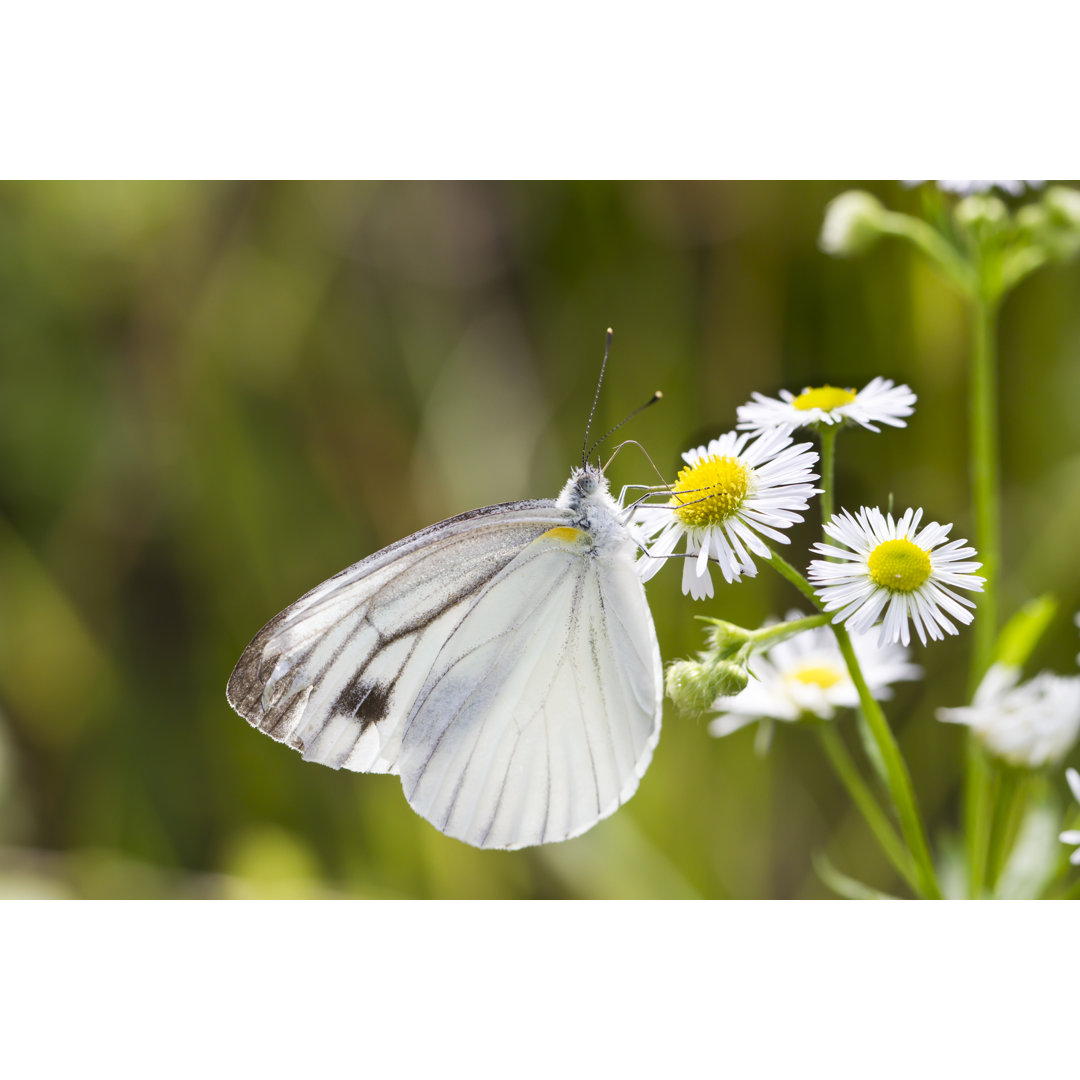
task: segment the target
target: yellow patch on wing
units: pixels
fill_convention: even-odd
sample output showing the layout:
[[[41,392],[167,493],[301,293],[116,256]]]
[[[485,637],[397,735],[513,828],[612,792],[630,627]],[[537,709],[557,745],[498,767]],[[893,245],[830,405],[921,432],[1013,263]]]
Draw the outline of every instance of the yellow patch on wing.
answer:
[[[572,527],[561,526],[553,528],[544,533],[543,536],[567,543],[574,543],[580,541],[585,535],[583,531]]]

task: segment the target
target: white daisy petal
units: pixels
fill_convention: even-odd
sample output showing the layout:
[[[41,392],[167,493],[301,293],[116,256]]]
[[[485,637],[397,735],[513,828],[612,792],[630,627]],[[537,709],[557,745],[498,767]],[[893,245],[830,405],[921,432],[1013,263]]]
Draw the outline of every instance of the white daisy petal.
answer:
[[[1067,781],[1072,792],[1077,801],[1080,802],[1080,774],[1075,769],[1069,768],[1066,772]]]
[[[910,643],[910,623],[923,644],[959,633],[952,619],[966,625],[972,621],[973,601],[953,590],[982,591],[983,579],[971,572],[982,566],[966,557],[977,553],[962,540],[945,542],[952,526],[931,522],[919,529],[923,514],[922,508],[908,508],[897,520],[875,508],[862,507],[854,516],[844,509],[823,526],[826,536],[837,543],[816,543],[811,550],[828,558],[812,560],[807,574],[826,612],[838,612],[833,623],[847,623],[854,632],[865,632],[883,615],[880,642]]]
[[[1024,683],[1019,682],[1019,670],[995,663],[984,677],[970,706],[937,709],[937,718],[944,722],[964,724],[972,728],[989,751],[1018,767],[1036,768],[1060,760],[1072,747],[1080,734],[1080,676],[1065,677],[1045,672]]]

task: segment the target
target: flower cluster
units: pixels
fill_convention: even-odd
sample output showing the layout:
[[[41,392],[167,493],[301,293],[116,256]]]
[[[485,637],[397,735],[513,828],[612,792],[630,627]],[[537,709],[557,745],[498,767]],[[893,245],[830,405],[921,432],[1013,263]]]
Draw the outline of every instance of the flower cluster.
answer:
[[[644,550],[638,564],[642,580],[651,579],[684,541],[682,591],[697,600],[715,595],[709,565],[715,562],[728,584],[757,574],[754,558],[773,559],[767,540],[789,544],[785,530],[802,521],[810,498],[822,490],[814,486],[818,456],[808,442],[795,443],[793,433],[799,426],[819,431],[853,424],[878,433],[878,424],[904,428],[917,398],[909,387],[878,376],[858,392],[829,385],[806,388],[797,396],[785,390],[777,400],[758,394],[737,410],[737,429],[683,454],[685,465],[660,504],[644,501],[634,509],[634,523]],[[827,559],[812,561],[807,572],[825,612],[836,612],[834,620],[861,635],[882,619],[879,642],[909,644],[911,622],[922,642],[958,632],[954,622],[971,623],[973,603],[956,591],[981,591],[983,580],[972,572],[980,568],[965,540],[946,541],[952,526],[933,522],[919,529],[923,510],[909,510],[897,521],[877,509],[864,507],[854,517],[845,510],[824,524],[825,534],[837,544],[814,544],[814,551]]]
[[[729,586],[755,574],[763,560],[815,603],[817,614],[791,613],[752,631],[710,618],[708,647],[694,658],[667,665],[666,694],[683,713],[710,714],[709,732],[719,738],[756,724],[758,752],[766,748],[778,723],[811,729],[897,872],[920,897],[1054,895],[1054,866],[1064,861],[1045,826],[1053,796],[1027,781],[1023,772],[1060,764],[1080,738],[1080,675],[1040,674],[1024,682],[1020,671],[1055,612],[1050,595],[1031,601],[999,629],[997,615],[1001,558],[999,486],[995,474],[993,400],[973,392],[971,432],[975,514],[982,553],[916,505],[897,513],[871,505],[833,511],[836,450],[840,432],[906,428],[918,398],[910,386],[879,375],[862,385],[846,380],[752,395],[737,411],[734,429],[682,454],[683,464],[673,483],[652,489],[627,514],[640,542],[639,574],[649,580],[669,558],[682,558],[682,591],[698,601],[714,596],[713,566]],[[901,238],[918,250],[970,301],[980,333],[973,349],[974,388],[993,386],[993,315],[1008,292],[1040,266],[1080,255],[1080,191],[1039,181],[939,181],[922,195],[923,216],[893,211],[870,191],[845,191],[827,206],[819,240],[820,249],[837,258],[862,255],[885,237]],[[913,642],[943,641],[977,620],[976,599],[985,611],[973,633],[973,671],[985,674],[969,705],[937,709],[938,720],[970,728],[964,792],[966,843],[932,854],[899,744],[880,704],[899,682],[922,677],[910,654]],[[832,720],[843,709],[858,709],[862,750],[891,797],[894,814],[885,813]],[[816,496],[821,496],[822,531],[802,569],[780,555]],[[881,895],[851,879],[818,872],[841,895]],[[1059,835],[1080,866],[1080,812],[1076,812]],[[1068,768],[1065,779],[1080,802],[1080,772]],[[1039,816],[1025,812],[1035,798],[1042,802]]]

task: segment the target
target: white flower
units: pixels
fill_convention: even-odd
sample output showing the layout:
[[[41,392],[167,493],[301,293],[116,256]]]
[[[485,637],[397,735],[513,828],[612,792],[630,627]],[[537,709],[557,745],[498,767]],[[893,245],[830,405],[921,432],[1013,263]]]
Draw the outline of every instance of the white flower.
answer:
[[[717,698],[711,709],[721,714],[710,723],[709,732],[721,738],[757,720],[792,722],[809,717],[831,720],[838,708],[855,708],[858,703],[858,695],[830,627],[816,627],[774,645],[763,653],[754,653],[748,665],[753,678],[738,695]],[[852,642],[863,673],[872,694],[877,700],[891,697],[890,683],[920,678],[920,667],[910,663],[907,648],[894,644],[878,645],[873,634],[853,635]],[[786,615],[786,622],[803,617],[804,613],[792,611]]]
[[[1037,189],[1044,185],[1045,180],[935,180],[935,184],[942,191],[962,196],[984,193],[996,187],[1008,194],[1014,196],[1022,195],[1026,188]],[[916,186],[926,181],[920,180],[909,180],[900,182],[906,186]]]
[[[1066,770],[1066,775],[1069,786],[1075,798],[1080,802],[1080,776],[1075,769],[1070,768]],[[1059,838],[1064,844],[1080,845],[1080,830],[1066,830],[1060,834]],[[1070,855],[1070,862],[1074,865],[1080,865],[1080,846]]]
[[[730,432],[682,455],[688,467],[681,470],[665,505],[638,506],[633,522],[650,546],[648,554],[640,557],[638,567],[644,581],[652,577],[685,535],[687,557],[684,563],[682,590],[699,600],[714,595],[709,568],[710,557],[718,563],[727,582],[737,581],[740,577],[757,575],[751,554],[768,559],[770,551],[757,533],[784,544],[790,541],[781,531],[800,521],[808,499],[819,490],[811,484],[818,476],[810,471],[819,458],[808,442],[792,445],[790,428],[775,428],[756,437]]]
[[[829,424],[856,423],[872,431],[880,431],[874,423],[883,423],[895,427],[906,427],[904,418],[912,414],[916,396],[907,385],[896,386],[891,379],[875,377],[860,391],[829,386],[806,387],[798,397],[786,390],[780,390],[781,400],[766,397],[758,392],[752,393],[752,402],[737,408],[737,429],[760,431],[776,426],[798,427],[819,423]]]
[[[1018,686],[1019,668],[996,664],[988,670],[976,692],[971,706],[937,709],[937,718],[945,722],[965,724],[971,727],[990,751],[1012,765],[1036,768],[1063,757],[1073,745],[1080,731],[1080,676],[1065,677],[1045,672]]]
[[[881,221],[886,212],[880,201],[866,191],[854,190],[843,193],[835,198],[827,205],[819,242],[820,249],[829,255],[842,256],[857,255],[869,249],[881,235]]]
[[[924,646],[927,634],[934,639],[943,639],[943,632],[958,633],[947,614],[965,624],[971,623],[973,603],[953,590],[981,591],[984,579],[971,573],[982,564],[965,560],[977,553],[961,539],[941,545],[953,526],[932,522],[917,532],[923,511],[908,509],[898,521],[874,508],[862,507],[855,518],[845,509],[824,525],[825,533],[846,547],[815,543],[812,550],[842,562],[812,561],[807,573],[826,612],[836,612],[833,623],[847,622],[851,631],[859,634],[873,626],[884,612],[879,641],[910,643],[909,616]]]

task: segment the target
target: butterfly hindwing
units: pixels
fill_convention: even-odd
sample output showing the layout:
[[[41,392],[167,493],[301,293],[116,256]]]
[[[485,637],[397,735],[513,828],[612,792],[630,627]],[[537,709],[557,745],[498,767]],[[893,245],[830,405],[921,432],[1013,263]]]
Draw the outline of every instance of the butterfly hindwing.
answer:
[[[562,840],[579,834],[613,811],[633,793],[650,760],[659,732],[661,674],[658,650],[642,587],[629,558],[583,556],[544,535],[522,552],[504,572],[518,592],[511,600],[496,578],[472,607],[443,649],[422,690],[404,734],[399,763],[406,796],[415,809],[443,831],[476,846],[508,848]]]

